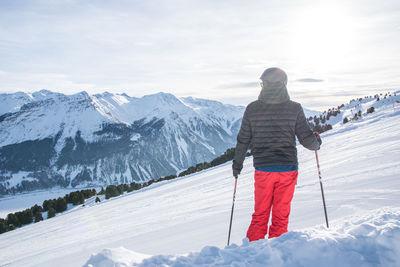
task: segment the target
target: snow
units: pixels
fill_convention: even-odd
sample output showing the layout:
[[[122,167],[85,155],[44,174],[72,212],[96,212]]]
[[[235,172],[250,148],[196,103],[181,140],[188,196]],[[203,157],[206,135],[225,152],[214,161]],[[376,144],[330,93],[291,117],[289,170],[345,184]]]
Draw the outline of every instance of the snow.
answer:
[[[0,147],[3,146],[30,140],[41,140],[50,137],[54,137],[60,132],[62,132],[61,141],[62,143],[66,137],[74,137],[79,130],[83,139],[88,141],[93,140],[93,132],[100,130],[103,123],[108,122],[118,122],[110,116],[105,117],[96,110],[91,104],[91,100],[89,96],[85,91],[77,94],[66,96],[62,94],[52,93],[45,95],[42,93],[33,93],[34,98],[38,100],[28,103],[28,107],[20,110],[1,122],[0,143]]]
[[[32,97],[25,93],[21,92],[16,92],[18,93],[8,94],[0,94],[0,104],[1,102],[0,109],[0,115],[4,114],[5,113],[18,111],[23,105],[31,101],[32,101]]]
[[[182,118],[186,124],[189,124],[190,118],[199,117],[199,116],[204,120],[211,122],[204,112],[202,111],[207,111],[209,112],[217,107],[220,110],[218,118],[222,117],[226,118],[228,117],[237,119],[241,117],[243,111],[243,107],[238,107],[227,105],[214,101],[197,99],[197,102],[192,98],[193,103],[202,102],[209,103],[209,105],[200,110],[197,106],[189,105],[185,102],[185,98],[178,98],[171,94],[161,92],[156,94],[143,96],[142,98],[133,98],[126,95],[122,95],[106,93],[93,95],[92,98],[97,105],[98,109],[102,111],[103,114],[110,114],[119,120],[129,124],[133,122],[145,118],[147,122],[154,117],[174,120],[174,116],[169,115],[176,113]],[[234,115],[231,111],[235,111]]]
[[[20,185],[22,181],[35,181],[38,179],[30,177],[27,176],[31,173],[27,172],[22,171],[15,173],[9,173],[9,175],[11,178],[7,180],[7,184],[8,183],[10,187],[17,186],[19,183]],[[4,176],[7,177],[7,175]]]
[[[130,139],[132,141],[138,141],[141,137],[142,136],[138,133],[134,133],[134,135],[133,133]]]
[[[244,238],[240,246],[234,244],[223,249],[213,246],[206,246],[199,252],[195,252],[185,256],[168,255],[150,256],[135,253],[122,247],[114,249],[105,249],[99,253],[93,255],[84,266],[207,266],[272,266],[276,267],[285,266],[343,266],[400,266],[400,258],[398,254],[400,250],[400,209],[393,208],[373,211],[371,215],[353,218],[349,218],[346,222],[336,225],[328,231],[322,227],[316,227],[287,233],[278,238],[267,240],[261,240],[250,243]]]
[[[119,267],[130,266],[135,263],[141,262],[144,259],[150,256],[146,255],[133,252],[122,247],[114,249],[104,249],[101,253],[92,255],[89,261],[85,266],[90,267],[100,267],[117,266]]]
[[[238,182],[230,247],[225,248],[230,216],[234,181],[231,172],[231,162],[191,175],[153,184],[149,187],[98,203],[91,203],[35,224],[31,224],[0,235],[0,266],[81,266],[86,265],[103,266],[189,266],[193,265],[224,266],[399,266],[400,168],[398,161],[400,157],[400,109],[395,111],[391,105],[382,105],[374,113],[365,115],[361,119],[344,124],[337,122],[332,130],[322,134],[323,143],[319,156],[330,225],[330,229],[326,229],[314,152],[299,147],[299,177],[293,201],[288,233],[279,238],[248,243],[244,239],[253,208],[253,175],[252,158],[247,158]],[[0,199],[0,210],[4,204]]]
[[[0,218],[5,218],[10,213],[24,210],[33,206],[36,204],[38,205],[42,205],[44,200],[57,198],[74,191],[81,190],[80,189],[73,189],[57,189],[37,191],[23,194],[5,196],[0,198]]]
[[[188,146],[186,142],[181,136],[175,135],[175,140],[181,153],[180,154],[180,160],[183,165],[183,156],[186,156],[184,157],[189,158]]]

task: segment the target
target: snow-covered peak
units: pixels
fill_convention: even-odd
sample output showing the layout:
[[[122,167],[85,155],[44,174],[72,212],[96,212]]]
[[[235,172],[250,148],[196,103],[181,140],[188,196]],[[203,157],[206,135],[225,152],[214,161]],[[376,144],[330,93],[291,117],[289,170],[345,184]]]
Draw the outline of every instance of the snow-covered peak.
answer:
[[[19,92],[9,94],[0,94],[0,115],[6,113],[10,113],[19,111],[24,105],[35,102],[44,101],[51,99],[56,102],[69,102],[71,103],[75,101],[90,100],[90,97],[87,92],[83,91],[75,94],[69,95],[65,95],[61,93],[53,92],[46,90],[43,90],[31,93]]]
[[[79,130],[85,140],[91,140],[94,132],[100,129],[103,123],[108,122],[118,122],[107,114],[100,114],[94,106],[90,97],[86,92],[82,92],[68,96],[60,93],[56,93],[41,90],[43,91],[33,93],[30,99],[25,98],[21,101],[22,105],[17,110],[17,105],[14,106],[14,112],[9,114],[4,114],[0,123],[2,130],[0,133],[0,147],[5,145],[19,143],[30,140],[39,140],[50,137],[55,137],[58,133],[62,132],[62,137],[74,137]]]
[[[140,98],[131,97],[125,94],[114,94],[106,93],[93,95],[92,98],[98,108],[104,112],[109,113],[119,120],[129,124],[135,121],[143,119],[148,120],[152,120],[153,118],[169,120],[174,122],[178,116],[183,122],[188,124],[195,119],[199,118],[211,124],[216,120],[237,120],[243,114],[244,108],[230,105],[226,105],[220,102],[202,99],[188,98],[179,98],[169,93],[160,92],[158,93],[144,96]]]
[[[35,92],[31,94],[34,99],[36,100],[45,99],[55,95],[61,95],[61,93],[54,92],[44,89],[41,90],[36,92]]]
[[[206,118],[211,121],[216,121],[220,123],[224,124],[224,130],[229,133],[231,132],[231,128],[235,123],[239,123],[238,118],[242,118],[245,108],[246,107],[240,106],[226,105],[221,103],[217,101],[197,98],[189,97],[180,98],[186,105],[190,107],[198,114],[202,117]]]
[[[102,127],[104,123],[122,123],[129,126],[136,121],[150,122],[154,119],[168,121],[167,126],[172,130],[178,127],[188,127],[192,129],[198,128],[199,121],[211,128],[216,125],[230,135],[242,115],[244,108],[225,104],[215,101],[191,98],[179,98],[169,93],[160,92],[155,94],[147,95],[140,98],[131,97],[126,94],[117,94],[106,92],[100,94],[90,95],[84,91],[70,95],[43,90],[29,94],[24,93],[6,94],[0,94],[0,100],[1,114],[10,113],[2,116],[1,121],[1,126],[4,130],[0,134],[0,146],[31,140],[36,140],[54,136],[63,131],[66,137],[74,137],[77,131],[81,131],[83,137],[89,141],[93,139],[92,135]]]
[[[14,112],[18,111],[23,105],[27,103],[32,101],[32,96],[29,95],[23,92],[16,92],[18,93],[8,94],[0,94],[0,116],[5,113]]]
[[[143,100],[147,100],[148,99],[160,101],[172,104],[175,104],[178,100],[179,102],[178,98],[173,95],[174,94],[162,92],[159,92],[157,93],[143,96]]]

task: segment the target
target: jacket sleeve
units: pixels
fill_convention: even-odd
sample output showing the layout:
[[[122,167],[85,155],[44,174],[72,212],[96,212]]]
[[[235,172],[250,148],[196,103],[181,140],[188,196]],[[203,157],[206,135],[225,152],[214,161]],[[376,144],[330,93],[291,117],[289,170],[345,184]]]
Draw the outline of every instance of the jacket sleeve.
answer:
[[[297,117],[295,129],[295,133],[300,143],[301,144],[306,148],[310,150],[319,150],[320,146],[320,144],[318,141],[317,137],[313,132],[310,127],[305,117],[304,111],[303,110],[301,106],[300,107],[300,112],[299,112]]]
[[[248,110],[246,107],[246,110],[242,119],[241,127],[237,137],[237,144],[235,150],[235,155],[233,161],[233,165],[235,169],[241,170],[243,166],[243,162],[244,160],[252,138],[250,121],[248,118]]]

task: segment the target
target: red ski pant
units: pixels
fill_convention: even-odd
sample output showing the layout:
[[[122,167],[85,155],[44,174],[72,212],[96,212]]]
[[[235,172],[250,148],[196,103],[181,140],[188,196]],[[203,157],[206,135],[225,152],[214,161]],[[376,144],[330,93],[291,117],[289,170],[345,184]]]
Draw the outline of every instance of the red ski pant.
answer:
[[[253,241],[264,238],[268,231],[268,225],[270,214],[272,208],[272,218],[269,230],[269,238],[277,237],[286,232],[287,230],[291,201],[293,197],[295,187],[298,175],[298,171],[280,172],[264,172],[255,170],[255,207],[251,223],[247,232],[247,237],[249,241]]]

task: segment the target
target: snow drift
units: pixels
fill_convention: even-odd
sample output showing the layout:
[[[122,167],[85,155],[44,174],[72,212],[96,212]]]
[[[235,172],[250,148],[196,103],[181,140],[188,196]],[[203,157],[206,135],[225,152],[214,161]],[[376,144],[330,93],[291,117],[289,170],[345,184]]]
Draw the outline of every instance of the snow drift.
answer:
[[[339,225],[335,225],[328,230],[321,226],[287,233],[278,238],[267,240],[261,240],[249,243],[247,239],[244,239],[242,245],[238,246],[234,244],[223,249],[211,246],[204,247],[200,252],[192,253],[185,256],[161,255],[151,257],[133,252],[121,247],[116,249],[105,249],[101,252],[93,255],[84,266],[99,266],[103,267],[110,266],[276,266],[333,266],[400,266],[400,209],[390,208],[382,208],[362,217],[354,217]]]

